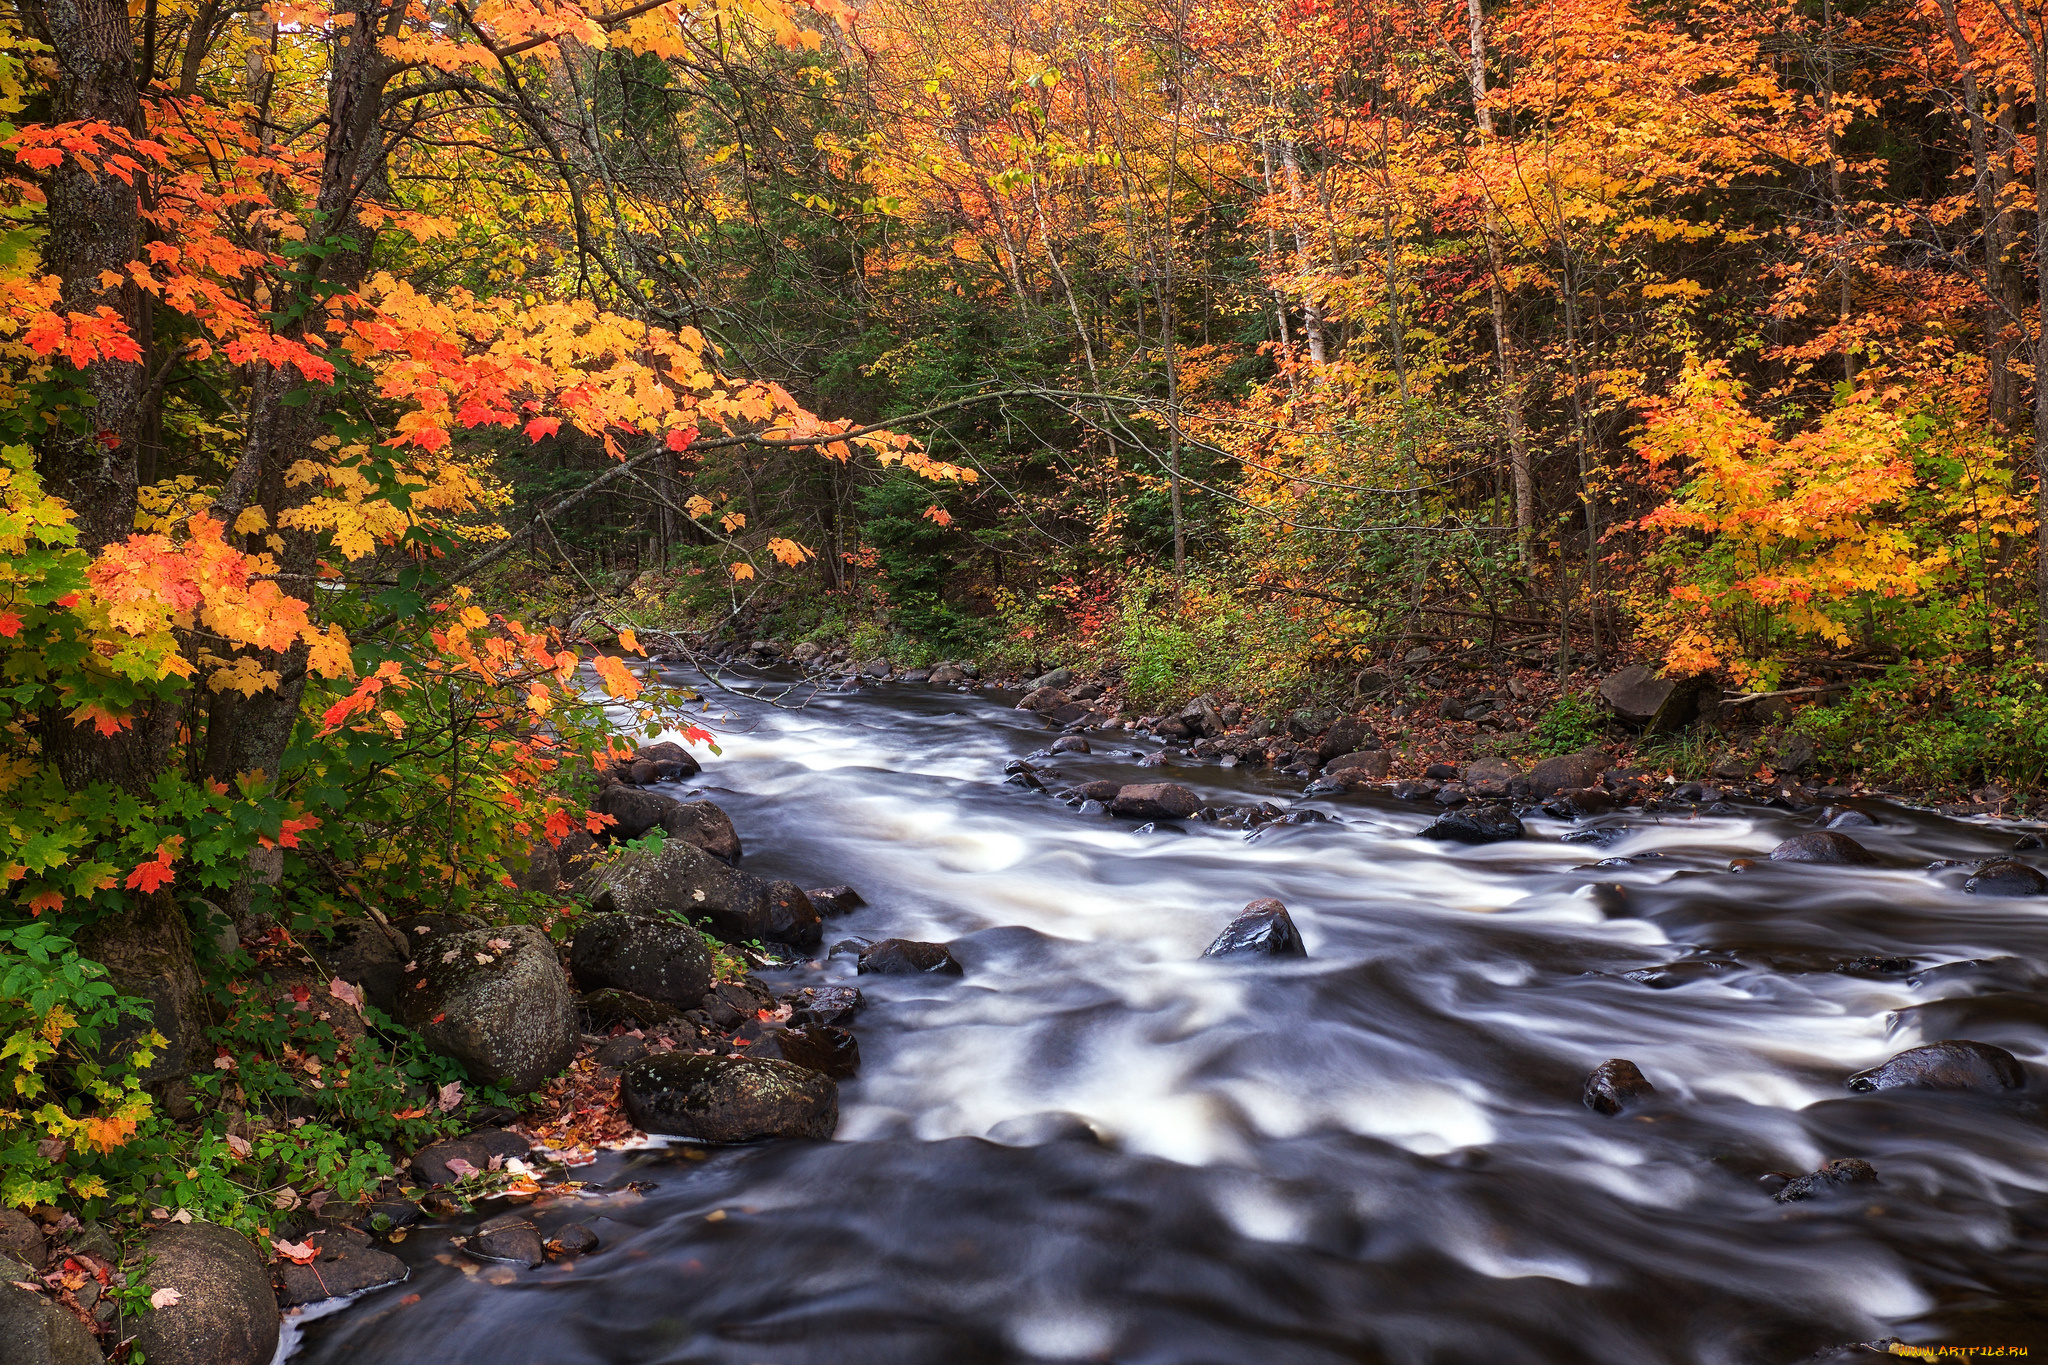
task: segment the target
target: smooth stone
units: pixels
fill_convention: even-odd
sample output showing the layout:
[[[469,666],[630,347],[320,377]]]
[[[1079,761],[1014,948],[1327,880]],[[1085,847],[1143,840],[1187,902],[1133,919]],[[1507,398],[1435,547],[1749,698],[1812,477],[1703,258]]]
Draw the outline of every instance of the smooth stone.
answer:
[[[1960,1039],[1939,1041],[1899,1053],[1882,1065],[1851,1075],[1846,1083],[1850,1089],[1862,1092],[1909,1088],[1990,1093],[2021,1088],[2027,1080],[2023,1066],[2011,1053],[1990,1044]]]
[[[849,886],[841,885],[807,890],[804,894],[822,916],[833,917],[847,914],[867,904],[863,897]]]
[[[2038,895],[2048,890],[2048,878],[2032,867],[2014,860],[1996,859],[1981,863],[1963,884],[1963,891],[1976,895],[2013,897]]]
[[[854,1035],[844,1028],[821,1024],[772,1029],[753,1041],[747,1049],[747,1056],[787,1061],[837,1079],[850,1079],[857,1073],[859,1065],[858,1045]]]
[[[860,991],[852,986],[818,986],[802,988],[786,998],[791,1010],[790,1024],[795,1027],[817,1024],[846,1027],[864,1004]]]
[[[479,1225],[464,1247],[471,1256],[484,1260],[521,1265],[531,1270],[545,1262],[545,1251],[537,1229],[530,1219],[521,1213],[507,1213],[489,1219]]]
[[[1078,1142],[1099,1146],[1107,1145],[1101,1132],[1086,1117],[1066,1111],[1046,1111],[1006,1119],[991,1127],[986,1134],[988,1140],[1005,1146],[1018,1147],[1036,1147],[1058,1142]]]
[[[1084,737],[1077,735],[1064,735],[1054,741],[1050,747],[1050,752],[1054,754],[1070,753],[1087,754],[1092,752],[1090,745]]]
[[[529,1142],[516,1134],[498,1129],[484,1129],[464,1136],[440,1140],[419,1150],[410,1160],[409,1169],[418,1184],[429,1187],[450,1184],[462,1178],[447,1165],[451,1159],[459,1159],[479,1171],[488,1170],[494,1157],[500,1160],[526,1156],[531,1150]]]
[[[601,1240],[595,1232],[581,1223],[572,1223],[561,1227],[546,1245],[548,1250],[558,1255],[571,1257],[592,1254],[600,1248]]]
[[[399,1258],[372,1246],[368,1236],[354,1229],[320,1229],[305,1239],[318,1253],[313,1261],[303,1264],[281,1259],[276,1266],[279,1287],[278,1304],[287,1308],[349,1295],[409,1278],[410,1268]]]
[[[0,1360],[9,1365],[103,1365],[103,1358],[91,1332],[73,1315],[48,1296],[17,1287],[0,1278]]]
[[[1561,791],[1582,789],[1598,784],[1601,773],[1613,764],[1607,755],[1597,750],[1586,750],[1581,752],[1542,759],[1533,765],[1526,776],[1530,793],[1539,798],[1551,796]]]
[[[1206,958],[1237,956],[1283,957],[1307,957],[1305,945],[1284,904],[1277,899],[1266,898],[1252,901],[1224,929],[1201,955]]]
[[[1878,860],[1853,838],[1832,830],[1816,830],[1795,835],[1780,843],[1769,855],[1773,861],[1834,865],[1873,865]]]
[[[731,1144],[787,1137],[830,1138],[838,1125],[837,1083],[820,1073],[785,1061],[670,1053],[640,1060],[622,1075],[621,1091],[630,1121],[646,1132]]]
[[[822,937],[822,919],[800,889],[787,882],[771,883],[729,866],[692,845],[670,841],[657,853],[631,849],[595,877],[587,889],[593,908],[600,913],[623,913],[645,918],[679,918],[708,922],[713,933],[729,943],[758,939],[806,949],[815,946]]]
[[[963,969],[945,945],[892,938],[875,943],[859,953],[858,974],[895,975],[963,975]]]
[[[1444,815],[1421,832],[1419,837],[1440,842],[1451,842],[1476,845],[1513,840],[1523,837],[1525,831],[1521,821],[1510,811],[1500,806],[1482,806],[1456,810]]]
[[[151,1365],[268,1365],[276,1351],[280,1333],[279,1318],[268,1269],[253,1245],[241,1235],[220,1225],[196,1222],[167,1224],[150,1232],[142,1248],[148,1265],[140,1278],[150,1292],[176,1290],[177,1302],[143,1312],[135,1328],[135,1342]]]
[[[592,808],[601,814],[611,815],[615,822],[606,832],[613,841],[639,838],[655,827],[662,829],[666,838],[691,844],[732,865],[740,859],[743,847],[732,822],[723,810],[709,801],[684,802],[664,794],[608,783],[599,792]]]
[[[1655,1088],[1634,1062],[1626,1059],[1611,1059],[1600,1064],[1589,1076],[1583,1088],[1582,1099],[1586,1107],[1605,1115],[1614,1115],[1656,1094]]]
[[[1202,804],[1196,794],[1184,785],[1173,783],[1148,783],[1123,786],[1110,804],[1111,811],[1118,816],[1143,820],[1184,819],[1193,816]]]

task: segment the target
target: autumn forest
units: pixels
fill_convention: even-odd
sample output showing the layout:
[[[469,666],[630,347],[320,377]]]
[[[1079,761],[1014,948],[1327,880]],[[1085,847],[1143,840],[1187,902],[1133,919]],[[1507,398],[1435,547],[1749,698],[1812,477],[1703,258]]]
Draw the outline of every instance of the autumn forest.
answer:
[[[590,899],[577,869],[627,835],[620,773],[694,774],[719,743],[718,687],[663,679],[656,664],[811,666],[811,673],[1023,682],[1071,668],[1136,721],[1215,743],[1268,713],[1241,757],[1314,774],[1317,736],[1357,715],[1402,763],[1545,758],[1622,745],[1652,780],[1828,781],[1996,816],[2038,811],[2048,765],[2048,8],[2016,0],[648,0],[17,0],[0,15],[0,1087],[0,1202],[40,1238],[105,1227],[122,1244],[181,1213],[255,1237],[273,1269],[313,1264],[304,1201],[371,1208],[424,1146],[518,1114],[547,1085],[564,1151],[632,1129],[559,1074],[477,1064],[434,1012],[359,994],[352,935],[485,933],[479,963],[567,941]],[[8,1273],[110,1350],[181,1361],[162,1324],[179,1294],[76,1240],[79,1257]],[[1599,685],[1634,664],[1687,700],[1684,725],[1619,711]],[[751,921],[708,941],[710,981],[750,979]],[[473,1195],[533,1192],[501,1153],[450,1178]]]

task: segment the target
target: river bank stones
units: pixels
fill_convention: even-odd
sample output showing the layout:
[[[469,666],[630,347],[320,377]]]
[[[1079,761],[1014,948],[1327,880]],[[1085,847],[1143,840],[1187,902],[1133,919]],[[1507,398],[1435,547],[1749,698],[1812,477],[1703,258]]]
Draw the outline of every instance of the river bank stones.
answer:
[[[282,1259],[277,1266],[278,1304],[290,1308],[406,1280],[410,1270],[401,1259],[372,1246],[369,1236],[353,1228],[325,1228],[310,1234],[305,1240],[317,1253],[314,1260],[303,1264]]]
[[[607,784],[601,788],[592,808],[614,818],[608,833],[613,840],[635,839],[657,827],[662,829],[666,837],[696,846],[727,864],[736,864],[742,853],[742,844],[730,819],[722,809],[709,801],[683,802],[666,795],[617,784]]]
[[[1217,937],[1201,955],[1206,958],[1237,957],[1307,957],[1305,945],[1283,903],[1276,899],[1266,898],[1251,902]]]
[[[2026,1080],[2024,1068],[2012,1054],[1996,1046],[1970,1040],[1955,1039],[1939,1041],[1902,1052],[1880,1066],[1854,1074],[1847,1081],[1848,1088],[1862,1092],[1902,1089],[1922,1089],[1992,1093],[2021,1088]]]
[[[753,1041],[747,1049],[748,1057],[787,1061],[836,1079],[849,1079],[858,1072],[859,1052],[856,1037],[844,1028],[820,1024],[772,1029]]]
[[[477,1259],[534,1268],[545,1262],[545,1251],[536,1227],[525,1214],[507,1213],[485,1220],[464,1244],[464,1250]]]
[[[1200,798],[1188,787],[1175,783],[1147,783],[1122,786],[1108,804],[1111,812],[1118,816],[1143,820],[1182,819],[1192,817],[1201,806]]]
[[[276,1350],[281,1328],[268,1270],[250,1241],[227,1227],[197,1221],[186,1224],[170,1223],[149,1233],[142,1251],[148,1262],[141,1281],[152,1292],[175,1290],[175,1300],[141,1314],[134,1341],[151,1365],[268,1365]]]
[[[0,1359],[11,1365],[102,1365],[102,1355],[89,1330],[52,1298],[0,1280]]]
[[[512,925],[440,935],[418,949],[417,971],[406,978],[416,984],[399,991],[398,1021],[419,1033],[430,1048],[461,1063],[475,1084],[503,1084],[515,1092],[532,1090],[567,1066],[577,1047],[576,998],[551,941],[531,925]]]
[[[680,745],[672,741],[663,741],[642,746],[631,755],[611,764],[602,770],[603,776],[615,782],[628,782],[643,785],[659,781],[680,781],[696,775],[701,769],[697,759]]]
[[[1815,830],[1801,833],[1786,839],[1773,849],[1769,856],[1772,861],[1834,865],[1874,865],[1878,860],[1855,839],[1833,830]]]
[[[1582,1092],[1582,1102],[1589,1108],[1603,1115],[1614,1115],[1655,1096],[1655,1089],[1635,1063],[1626,1059],[1611,1059],[1602,1063],[1589,1075]]]
[[[643,917],[614,913],[594,915],[579,923],[571,943],[570,968],[579,987],[586,991],[613,989],[658,1002],[692,1005],[712,986],[714,967],[711,951],[701,933],[670,918]]]
[[[1435,841],[1478,845],[1520,839],[1525,832],[1521,821],[1506,807],[1489,805],[1456,810],[1441,817],[1421,832],[1419,837]]]
[[[822,920],[801,889],[786,881],[771,883],[731,867],[691,844],[669,841],[657,852],[631,848],[597,876],[589,891],[593,908],[602,913],[619,913],[644,918],[678,918],[708,921],[713,934],[731,943],[757,939],[808,949],[822,937]]]
[[[724,1144],[746,1143],[775,1138],[831,1138],[838,1121],[837,1084],[825,1075],[787,1061],[667,1053],[634,1062],[622,1075],[621,1092],[630,1120],[646,1132]]]
[[[859,951],[857,970],[859,974],[895,975],[963,975],[963,969],[946,945],[901,939],[887,939],[869,945]]]

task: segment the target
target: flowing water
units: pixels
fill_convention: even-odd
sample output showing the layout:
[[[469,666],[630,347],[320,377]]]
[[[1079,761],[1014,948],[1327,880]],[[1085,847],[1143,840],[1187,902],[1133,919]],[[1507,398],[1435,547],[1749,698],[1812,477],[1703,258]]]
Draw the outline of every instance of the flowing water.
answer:
[[[630,1191],[540,1205],[542,1227],[582,1220],[605,1238],[599,1254],[517,1275],[463,1273],[436,1227],[404,1243],[415,1277],[306,1329],[310,1365],[967,1365],[980,1362],[1332,1365],[1336,1362],[1793,1362],[1830,1345],[1881,1338],[2048,1348],[2048,900],[1974,898],[1928,862],[2009,851],[2014,831],[1872,805],[1880,827],[1853,831],[1885,867],[1726,866],[1812,824],[1811,817],[1749,807],[1733,815],[1615,813],[1607,847],[1560,841],[1577,826],[1533,816],[1526,840],[1475,848],[1418,840],[1434,809],[1358,796],[1308,803],[1295,780],[1246,768],[1139,769],[1128,740],[1059,762],[1068,779],[1182,780],[1211,801],[1320,809],[1329,823],[1143,833],[1002,782],[1002,764],[1048,742],[1038,720],[992,697],[908,687],[819,696],[797,711],[745,705],[697,787],[735,819],[755,874],[858,888],[869,907],[827,925],[827,943],[846,935],[951,941],[965,979],[861,978],[860,1078],[843,1084],[837,1141],[613,1156],[580,1174]],[[1846,1090],[1847,1074],[1944,1036],[1999,1043],[2031,1065],[2029,1087],[2006,1097]],[[1199,952],[1245,902],[1272,895],[1288,904],[1310,950],[1305,962],[1201,961]],[[1778,1205],[1758,1178],[1842,1156],[1869,1160],[1882,1184],[1828,1200]],[[1610,1056],[1638,1062],[1659,1096],[1614,1118],[1581,1105],[1584,1074]],[[849,978],[847,957],[790,976]]]

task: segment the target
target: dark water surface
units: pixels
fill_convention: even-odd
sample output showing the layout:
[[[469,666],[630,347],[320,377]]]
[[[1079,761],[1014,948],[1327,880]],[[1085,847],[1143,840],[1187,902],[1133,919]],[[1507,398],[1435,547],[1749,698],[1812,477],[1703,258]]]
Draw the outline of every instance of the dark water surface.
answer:
[[[1535,816],[1525,841],[1473,849],[1415,839],[1432,810],[1368,798],[1305,803],[1289,779],[1203,765],[1170,772],[1216,803],[1262,799],[1329,812],[1331,824],[1145,834],[1002,783],[1001,765],[1048,742],[1036,719],[979,695],[887,687],[782,711],[745,706],[697,789],[731,813],[755,874],[857,887],[870,906],[827,927],[827,942],[847,934],[951,940],[965,979],[862,978],[861,1077],[843,1085],[837,1141],[613,1157],[578,1174],[652,1188],[538,1205],[542,1227],[583,1220],[606,1246],[577,1264],[487,1277],[436,1260],[456,1226],[418,1231],[402,1246],[415,1278],[305,1329],[308,1365],[962,1365],[986,1363],[1794,1362],[1827,1345],[1879,1338],[2048,1348],[2048,899],[1982,900],[1925,864],[2009,850],[2014,832],[1872,805],[1881,827],[1853,831],[1887,866],[1725,869],[1732,856],[1760,856],[1811,819],[1758,809],[1727,817],[1621,814],[1596,822],[1630,828],[1607,848],[1559,842],[1574,826]],[[1845,1090],[1847,1074],[1942,1036],[1996,1042],[2029,1063],[2029,1087],[2007,1098]],[[1249,899],[1284,899],[1309,945],[1307,962],[1254,965],[1198,961],[1201,949]],[[1779,1206],[1757,1179],[1844,1155],[1872,1162],[1883,1183],[1859,1196]],[[1580,1104],[1582,1077],[1607,1057],[1633,1058],[1661,1092],[1651,1105],[1608,1119]],[[1097,754],[1060,764],[1069,779],[1151,780],[1127,744],[1096,738]],[[1020,1119],[1057,1112],[1083,1115],[1106,1139],[1017,1145]],[[1874,956],[1912,958],[1914,973],[1840,966]],[[853,969],[842,959],[791,975],[839,980]],[[1624,868],[1583,869],[1596,858],[1654,854]]]

